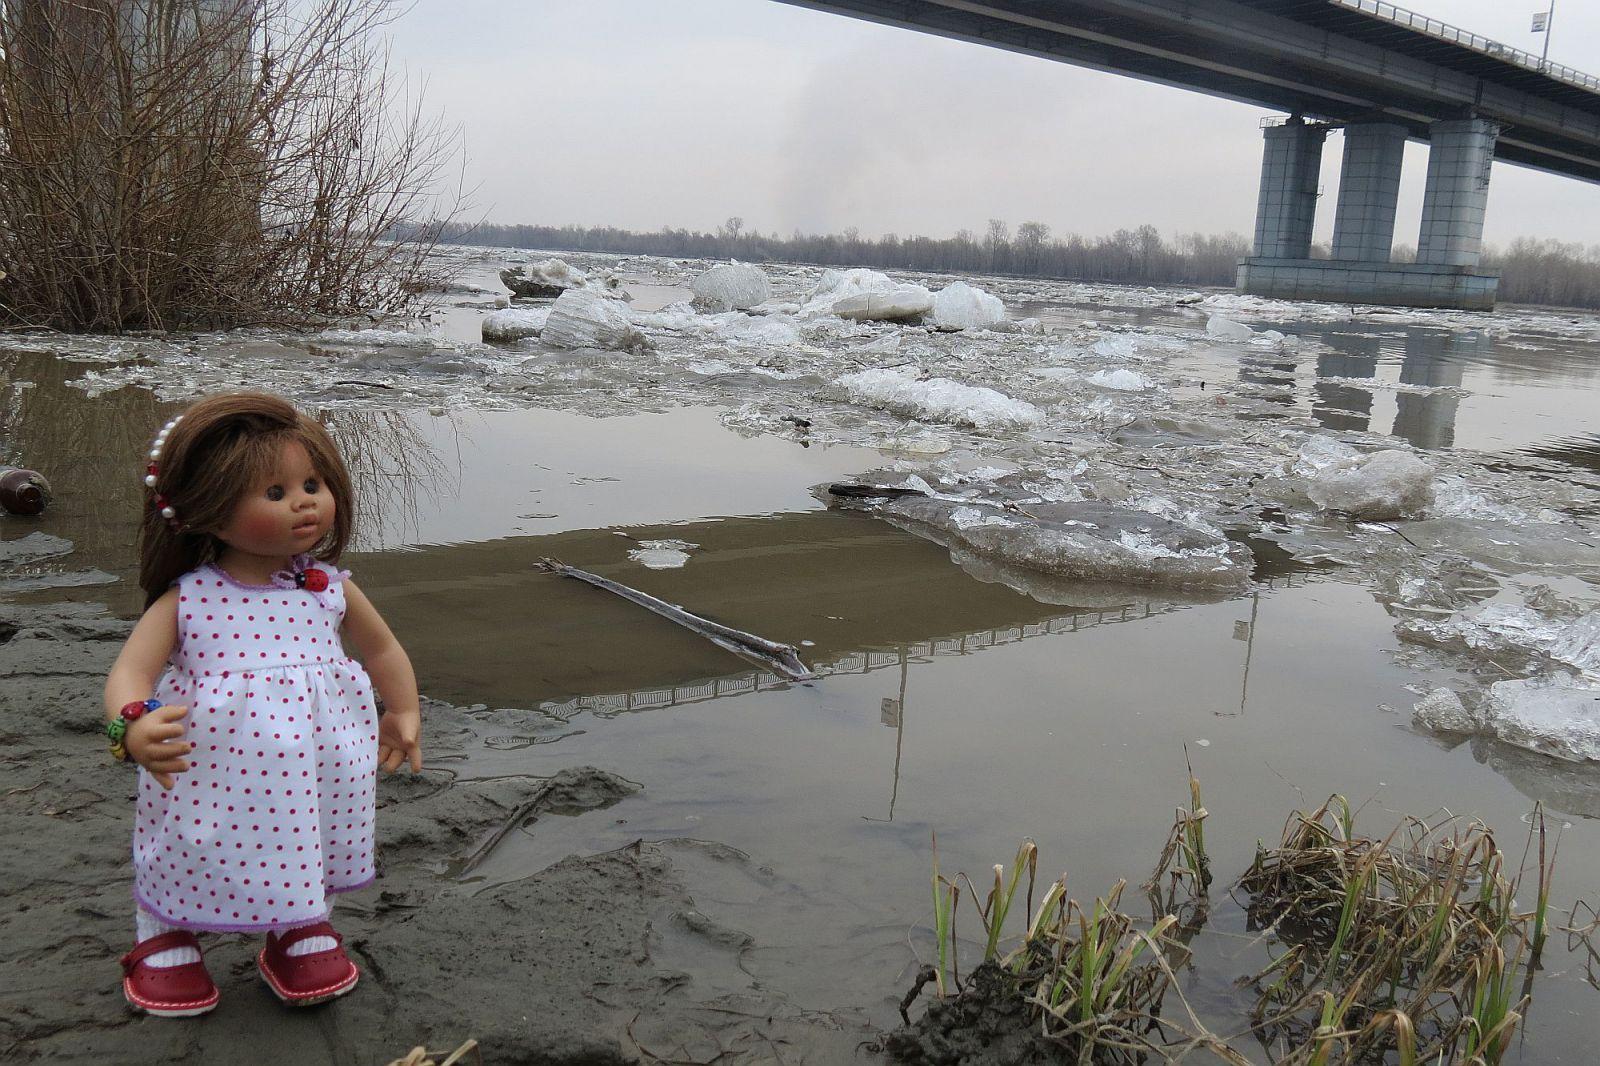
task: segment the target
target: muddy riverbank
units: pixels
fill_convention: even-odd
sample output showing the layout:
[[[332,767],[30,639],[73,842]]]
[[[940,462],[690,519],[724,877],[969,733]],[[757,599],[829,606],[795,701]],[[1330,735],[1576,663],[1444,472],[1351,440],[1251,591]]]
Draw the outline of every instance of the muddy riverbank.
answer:
[[[513,834],[553,819],[623,821],[614,811],[642,785],[591,767],[572,767],[551,775],[461,776],[462,760],[486,730],[481,716],[432,700],[425,706],[429,764],[421,776],[397,775],[380,784],[377,883],[340,899],[333,916],[364,976],[355,993],[324,1007],[292,1012],[279,1004],[254,972],[258,938],[223,934],[206,937],[207,962],[224,995],[218,1010],[197,1021],[156,1020],[130,1013],[121,1000],[117,957],[130,946],[132,925],[128,845],[134,776],[127,767],[110,763],[97,736],[99,689],[130,625],[89,604],[0,608],[0,741],[7,774],[0,795],[0,849],[6,856],[0,888],[9,905],[0,918],[0,1057],[7,1061],[372,1063],[387,1061],[415,1045],[452,1049],[468,1036],[479,1039],[490,1062],[623,1063],[662,1054],[704,1058],[720,1050],[745,1060],[844,1061],[874,1035],[857,1020],[803,1010],[748,977],[740,963],[752,939],[698,911],[687,870],[704,861],[761,874],[757,861],[729,847],[688,838],[659,839],[561,861],[534,875],[484,887],[481,877],[451,875],[511,821]]]

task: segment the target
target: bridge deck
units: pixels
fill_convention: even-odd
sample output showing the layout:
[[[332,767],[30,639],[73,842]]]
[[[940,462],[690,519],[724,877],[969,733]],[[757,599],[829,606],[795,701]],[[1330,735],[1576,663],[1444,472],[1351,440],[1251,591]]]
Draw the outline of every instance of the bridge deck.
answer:
[[[1413,24],[1366,9],[1399,10],[1368,0],[781,0],[794,4],[1167,84],[1336,123],[1385,120],[1402,123],[1417,139],[1425,139],[1431,122],[1477,115],[1502,125],[1496,158],[1600,183],[1600,80],[1567,68],[1535,69],[1525,53],[1430,22]]]

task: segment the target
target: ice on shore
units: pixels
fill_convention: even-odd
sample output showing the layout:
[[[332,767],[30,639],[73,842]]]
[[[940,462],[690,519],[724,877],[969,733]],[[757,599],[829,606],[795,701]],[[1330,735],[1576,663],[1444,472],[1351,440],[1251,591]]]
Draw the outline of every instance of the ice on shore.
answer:
[[[649,347],[649,343],[634,325],[624,304],[597,291],[589,289],[568,289],[552,305],[539,338],[546,344],[559,348],[637,350]]]
[[[1378,521],[1419,516],[1433,501],[1434,466],[1409,453],[1396,449],[1387,449],[1359,459],[1327,462],[1311,476],[1306,487],[1307,496],[1320,509],[1346,513],[1358,519]]]
[[[553,308],[520,306],[497,310],[486,314],[481,324],[481,336],[484,341],[510,342],[539,335],[544,328]]]
[[[1548,678],[1500,681],[1491,685],[1485,705],[1485,724],[1488,731],[1508,743],[1570,762],[1600,762],[1600,684],[1563,675]]]
[[[1006,319],[1006,308],[1000,299],[963,281],[956,281],[946,286],[933,295],[929,323],[941,331],[954,331],[988,328],[998,324]]]
[[[808,295],[802,311],[809,314],[827,314],[858,321],[894,321],[919,319],[931,310],[933,305],[932,292],[920,285],[897,282],[883,273],[862,268],[843,270],[826,269]]]
[[[589,280],[586,274],[560,259],[554,258],[500,271],[501,280],[515,296],[527,298],[542,298],[557,297],[567,290],[583,286]]]
[[[1042,412],[1031,404],[988,388],[970,386],[942,377],[921,380],[915,371],[908,369],[870,369],[841,377],[836,381],[851,402],[889,411],[907,418],[948,423],[982,429],[1026,427],[1037,424],[1043,417]]]
[[[928,479],[870,473],[861,480],[870,484],[896,484],[930,494],[867,499],[823,494],[830,506],[865,511],[955,551],[964,550],[1009,566],[1067,579],[1105,583],[1208,588],[1237,588],[1246,581],[1251,568],[1249,550],[1217,534],[1126,507],[1091,501],[1042,501],[1032,496],[1012,507],[1005,506],[1015,491],[1008,484],[989,484],[980,495],[958,495],[956,485],[932,486]]]
[[[714,312],[745,310],[768,301],[772,295],[771,285],[765,273],[757,267],[735,261],[715,266],[695,277],[691,283],[695,306]]]

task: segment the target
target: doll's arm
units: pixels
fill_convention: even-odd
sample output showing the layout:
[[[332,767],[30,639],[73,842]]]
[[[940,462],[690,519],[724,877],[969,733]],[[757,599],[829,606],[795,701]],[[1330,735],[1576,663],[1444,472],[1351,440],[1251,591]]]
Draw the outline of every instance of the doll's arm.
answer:
[[[177,642],[177,589],[171,589],[156,601],[142,616],[130,634],[108,676],[104,692],[105,717],[108,721],[119,714],[122,707],[131,702],[150,698],[161,673]]]
[[[346,636],[353,644],[384,703],[385,711],[379,723],[379,764],[387,773],[408,762],[414,773],[422,768],[420,706],[413,666],[404,650],[365,594],[347,578],[343,584],[347,605],[343,629]]]
[[[104,691],[105,716],[108,721],[119,714],[123,705],[149,699],[178,638],[177,615],[178,590],[172,588],[147,609],[129,636],[109,674]],[[129,757],[147,769],[165,790],[174,787],[173,774],[188,770],[187,756],[193,745],[182,739],[185,731],[181,720],[187,713],[187,707],[164,706],[137,719],[129,727],[122,741]]]

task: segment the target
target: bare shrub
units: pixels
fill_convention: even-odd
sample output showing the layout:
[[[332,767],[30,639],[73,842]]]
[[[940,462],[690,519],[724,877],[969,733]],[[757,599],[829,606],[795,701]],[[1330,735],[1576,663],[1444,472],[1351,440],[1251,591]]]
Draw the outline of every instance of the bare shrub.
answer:
[[[11,324],[95,331],[230,326],[255,323],[295,325],[361,312],[402,312],[430,280],[425,275],[436,226],[412,227],[405,242],[383,239],[398,222],[440,214],[434,191],[454,155],[456,137],[421,111],[389,68],[381,31],[399,12],[391,0],[13,0],[0,6],[0,271],[0,315]]]

